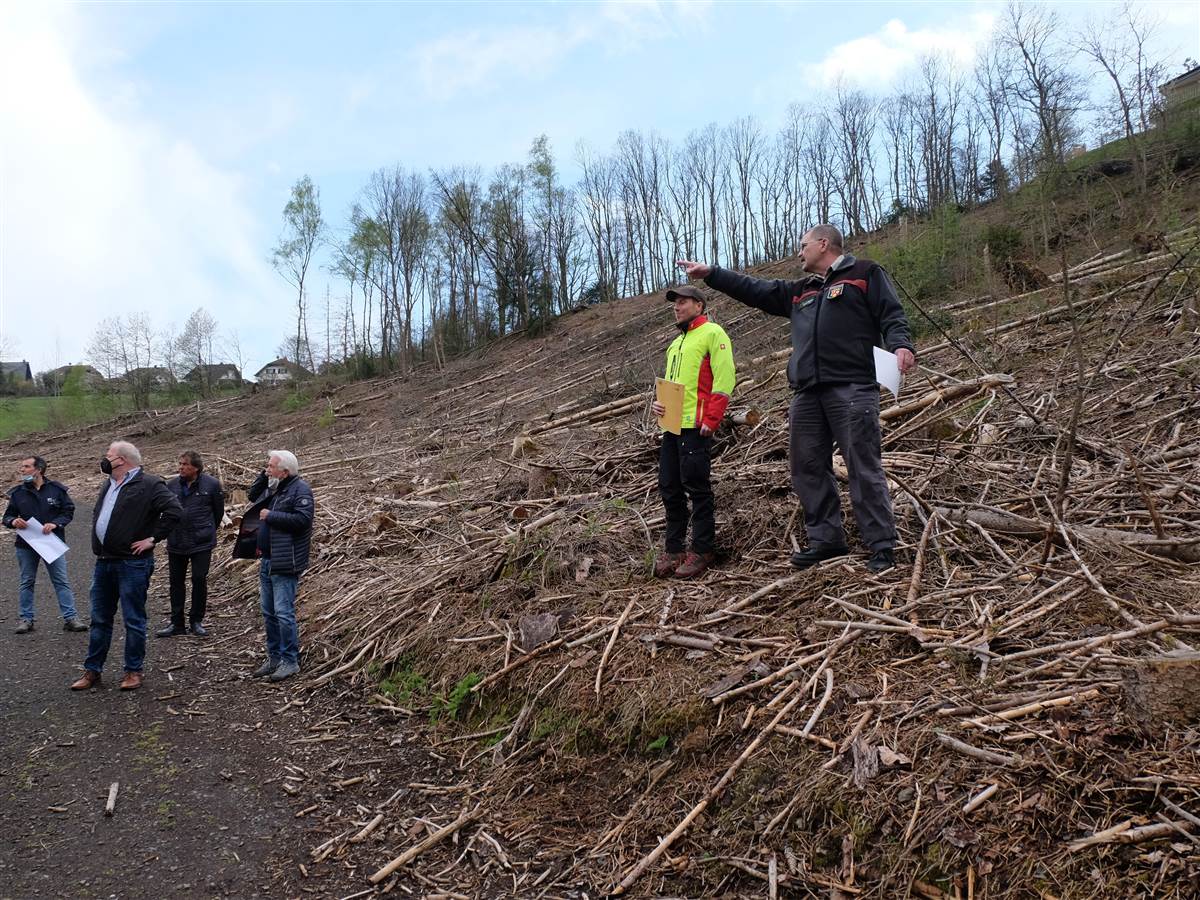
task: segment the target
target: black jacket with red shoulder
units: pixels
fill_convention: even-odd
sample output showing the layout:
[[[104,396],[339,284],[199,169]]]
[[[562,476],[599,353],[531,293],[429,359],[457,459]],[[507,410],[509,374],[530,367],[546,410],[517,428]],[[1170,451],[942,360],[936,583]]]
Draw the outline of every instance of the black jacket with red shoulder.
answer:
[[[742,303],[791,320],[792,351],[788,367],[789,384],[796,391],[828,384],[872,384],[876,382],[873,347],[880,346],[892,352],[903,347],[915,352],[907,319],[889,278],[878,263],[845,254],[837,259],[824,277],[813,275],[798,281],[757,279],[714,266],[710,275],[704,279],[709,286]]]

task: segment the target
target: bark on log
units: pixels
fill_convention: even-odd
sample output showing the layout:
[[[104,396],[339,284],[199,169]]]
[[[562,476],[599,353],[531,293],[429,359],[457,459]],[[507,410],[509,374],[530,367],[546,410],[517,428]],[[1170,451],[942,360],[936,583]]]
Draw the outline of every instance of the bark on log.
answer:
[[[1168,724],[1189,725],[1200,719],[1200,652],[1177,651],[1141,660],[1123,674],[1126,713],[1147,731],[1159,732]]]

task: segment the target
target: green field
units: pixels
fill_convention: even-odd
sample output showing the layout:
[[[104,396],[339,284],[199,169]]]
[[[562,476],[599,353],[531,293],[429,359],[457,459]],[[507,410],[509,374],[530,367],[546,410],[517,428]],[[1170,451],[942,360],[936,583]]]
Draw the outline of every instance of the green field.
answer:
[[[135,409],[128,395],[96,393],[85,393],[71,396],[0,397],[0,441],[29,433],[66,431],[73,427],[106,420]],[[150,396],[150,407],[158,409],[173,407],[188,402],[189,397],[163,393]]]
[[[113,395],[85,395],[73,397],[0,397],[0,439],[6,439],[26,433],[65,430],[74,426],[107,419],[133,408],[127,398]]]

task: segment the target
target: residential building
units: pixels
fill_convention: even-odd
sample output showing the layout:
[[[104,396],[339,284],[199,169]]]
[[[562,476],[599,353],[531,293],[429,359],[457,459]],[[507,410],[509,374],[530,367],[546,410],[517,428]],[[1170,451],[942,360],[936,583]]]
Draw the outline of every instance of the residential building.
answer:
[[[266,364],[254,375],[259,384],[273,385],[312,378],[314,374],[300,365],[282,357]]]

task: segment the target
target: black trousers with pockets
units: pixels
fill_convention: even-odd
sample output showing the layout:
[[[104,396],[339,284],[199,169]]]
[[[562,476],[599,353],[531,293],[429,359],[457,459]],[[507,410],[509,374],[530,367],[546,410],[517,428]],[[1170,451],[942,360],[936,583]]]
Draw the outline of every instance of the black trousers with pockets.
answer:
[[[679,436],[664,431],[659,463],[659,487],[666,514],[666,551],[673,553],[683,552],[687,547],[688,515],[689,500],[691,505],[692,550],[700,554],[713,552],[715,541],[715,504],[710,479],[712,436],[702,436],[697,428],[683,429]]]

